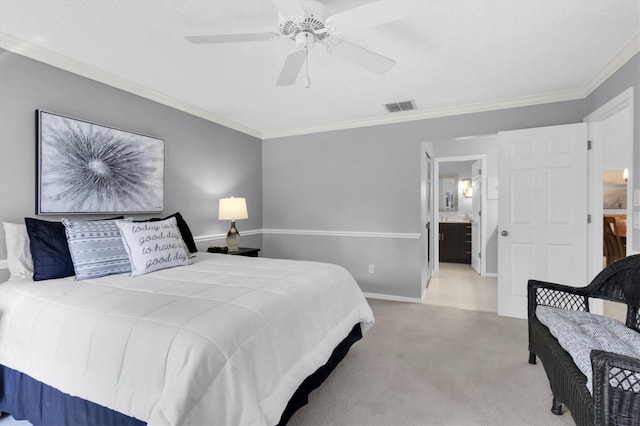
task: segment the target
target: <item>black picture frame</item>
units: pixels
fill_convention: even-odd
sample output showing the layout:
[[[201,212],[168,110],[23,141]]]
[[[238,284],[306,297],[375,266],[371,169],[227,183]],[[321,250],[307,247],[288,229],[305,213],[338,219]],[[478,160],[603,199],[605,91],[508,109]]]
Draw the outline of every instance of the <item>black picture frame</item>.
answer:
[[[37,124],[36,161],[36,215],[138,213],[158,213],[164,211],[165,167],[165,140],[42,110],[36,110]]]

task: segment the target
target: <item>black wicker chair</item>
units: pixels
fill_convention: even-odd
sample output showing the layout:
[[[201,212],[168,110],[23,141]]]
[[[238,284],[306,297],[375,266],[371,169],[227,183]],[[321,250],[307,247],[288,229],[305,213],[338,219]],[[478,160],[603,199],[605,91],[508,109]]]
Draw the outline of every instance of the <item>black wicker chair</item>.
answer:
[[[562,414],[562,403],[566,406],[578,425],[640,425],[640,360],[607,352],[595,350],[591,353],[593,376],[593,396],[586,386],[587,379],[574,363],[571,357],[551,334],[548,328],[536,318],[536,306],[543,305],[572,310],[589,311],[589,298],[595,298],[627,304],[626,326],[640,332],[640,255],[634,255],[615,262],[598,274],[588,286],[579,288],[529,279],[528,289],[529,363],[536,364],[536,357],[540,358],[548,377],[553,395],[553,401],[551,411],[555,414]]]

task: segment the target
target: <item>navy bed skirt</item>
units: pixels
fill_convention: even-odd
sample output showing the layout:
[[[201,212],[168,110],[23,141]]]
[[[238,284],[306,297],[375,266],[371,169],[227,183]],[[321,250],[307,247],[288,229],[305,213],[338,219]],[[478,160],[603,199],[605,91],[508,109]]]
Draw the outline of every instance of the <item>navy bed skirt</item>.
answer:
[[[108,408],[86,400],[66,394],[52,387],[38,381],[25,374],[7,367],[0,365],[0,412],[9,413],[17,420],[29,420],[34,426],[69,425],[96,426],[143,426],[147,423]],[[278,425],[285,425],[293,414],[300,408],[308,403],[308,395],[322,383],[345,356],[352,345],[362,337],[360,325],[356,324],[350,333],[334,350],[329,360],[305,380],[296,391],[289,402]]]
[[[4,366],[0,366],[0,411],[11,414],[16,420],[28,420],[36,426],[65,425],[90,425],[100,426],[104,425],[123,426],[142,426],[147,424],[134,418],[89,401],[66,394],[52,387],[38,381],[27,375]]]

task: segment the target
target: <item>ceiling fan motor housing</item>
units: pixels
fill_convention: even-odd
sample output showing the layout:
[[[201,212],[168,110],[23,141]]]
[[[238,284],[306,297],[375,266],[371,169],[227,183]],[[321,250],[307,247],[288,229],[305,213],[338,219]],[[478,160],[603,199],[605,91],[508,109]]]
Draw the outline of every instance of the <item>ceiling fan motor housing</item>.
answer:
[[[303,33],[310,33],[315,41],[320,41],[326,39],[329,35],[324,23],[313,15],[309,15],[302,19],[293,17],[287,17],[285,21],[280,24],[280,31],[283,35],[295,40],[298,45],[298,34]]]

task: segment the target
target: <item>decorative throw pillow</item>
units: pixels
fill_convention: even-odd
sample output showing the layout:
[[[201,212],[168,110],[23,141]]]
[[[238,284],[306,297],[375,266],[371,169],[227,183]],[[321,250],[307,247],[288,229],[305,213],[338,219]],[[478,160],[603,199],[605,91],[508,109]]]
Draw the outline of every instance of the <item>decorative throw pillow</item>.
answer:
[[[187,223],[179,212],[164,218],[154,218],[135,222],[154,222],[168,219],[172,217],[176,218],[177,225],[180,231],[183,240],[189,253],[194,253],[198,251],[197,247],[194,240],[192,233]]]
[[[116,274],[130,272],[131,268],[129,258],[123,244],[119,229],[114,220],[81,221],[74,221],[66,219],[62,219],[66,232],[68,246],[70,251],[77,280],[82,280]]]
[[[10,278],[31,278],[33,275],[33,262],[30,250],[29,237],[27,232],[26,225],[3,222],[3,226],[7,252],[7,263],[10,274]]]
[[[135,276],[166,268],[191,264],[175,216],[168,219],[159,221],[139,222],[115,221],[121,233],[123,242],[131,262],[131,275]]]
[[[30,218],[25,218],[25,225],[28,233],[30,245],[30,250],[33,262],[33,280],[36,281],[67,277],[75,274],[73,263],[68,246],[65,231],[65,226],[59,222],[53,222]]]

